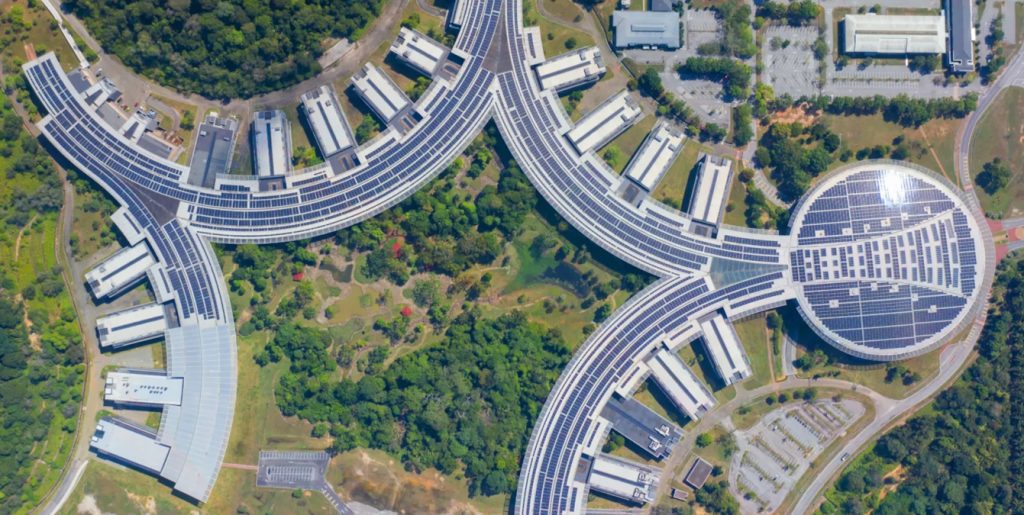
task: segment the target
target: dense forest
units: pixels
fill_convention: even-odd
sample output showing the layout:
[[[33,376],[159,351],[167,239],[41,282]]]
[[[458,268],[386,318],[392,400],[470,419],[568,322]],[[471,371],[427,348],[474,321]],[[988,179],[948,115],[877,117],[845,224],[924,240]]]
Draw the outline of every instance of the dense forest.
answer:
[[[39,500],[40,490],[52,484],[66,457],[67,445],[76,427],[76,419],[81,399],[81,383],[84,370],[81,335],[66,291],[60,268],[51,266],[54,250],[52,232],[47,239],[46,229],[54,226],[62,201],[61,181],[50,159],[38,143],[23,130],[21,121],[4,96],[0,101],[0,237],[0,320],[0,513],[12,513],[33,505]]]
[[[524,315],[515,311],[495,319],[484,319],[476,308],[471,308],[452,320],[441,343],[398,359],[379,374],[363,376],[360,380],[330,381],[335,366],[326,349],[327,341],[317,329],[282,326],[268,346],[268,352],[289,357],[291,370],[281,378],[274,395],[284,415],[298,415],[310,421],[330,423],[334,451],[341,452],[357,447],[381,448],[399,456],[413,470],[432,466],[449,475],[463,465],[470,482],[470,495],[512,493],[530,430],[550,389],[572,353],[558,332],[530,323]]]
[[[1024,455],[1020,444],[1024,433],[1024,319],[1020,315],[1024,310],[1024,260],[1018,258],[1003,265],[995,286],[996,300],[978,345],[978,359],[951,388],[941,393],[930,410],[883,436],[871,452],[859,459],[837,482],[834,502],[822,510],[858,514],[870,509],[881,515],[917,513],[1020,513],[1024,510]],[[884,485],[896,482],[884,475],[895,463],[903,467],[905,479],[880,502],[877,492]]]
[[[161,83],[186,92],[195,92],[211,98],[249,97],[282,88],[313,76],[321,70],[317,58],[323,53],[322,42],[327,38],[353,38],[380,13],[381,0],[271,0],[266,2],[231,0],[66,0],[62,6],[85,21],[90,31],[106,49],[135,70]]]

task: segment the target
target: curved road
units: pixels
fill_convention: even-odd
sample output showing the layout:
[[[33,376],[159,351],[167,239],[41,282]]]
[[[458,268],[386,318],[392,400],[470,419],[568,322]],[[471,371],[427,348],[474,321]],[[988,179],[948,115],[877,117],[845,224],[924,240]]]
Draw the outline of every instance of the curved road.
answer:
[[[975,344],[980,336],[988,308],[981,310],[967,337],[962,341],[951,345],[944,349],[940,358],[940,370],[938,375],[916,393],[892,406],[886,412],[878,412],[876,420],[848,442],[824,467],[802,494],[794,506],[794,513],[807,513],[817,506],[824,491],[842,470],[844,465],[840,457],[845,453],[856,454],[902,417],[917,410],[920,406],[929,401],[956,378],[969,361]],[[961,182],[977,218],[983,221],[984,217],[974,189],[970,169],[970,144],[979,121],[1003,89],[1013,86],[1024,87],[1024,52],[1018,51],[995,82],[991,84],[979,98],[977,108],[961,126],[957,143],[957,170]],[[982,292],[990,291],[996,262],[994,247],[989,234],[987,243],[989,248],[987,272]]]

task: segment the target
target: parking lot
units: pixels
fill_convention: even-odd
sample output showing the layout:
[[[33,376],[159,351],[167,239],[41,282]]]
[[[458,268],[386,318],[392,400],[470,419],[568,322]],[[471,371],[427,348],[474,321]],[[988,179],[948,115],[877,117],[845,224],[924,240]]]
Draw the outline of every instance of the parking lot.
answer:
[[[864,405],[852,400],[822,400],[808,403],[802,402],[777,409],[769,413],[750,429],[735,432],[738,450],[734,455],[729,474],[732,491],[740,501],[744,512],[773,511],[778,507],[819,454],[836,439],[844,435],[846,429],[864,414]]]
[[[772,26],[766,29],[764,51],[764,82],[771,86],[777,95],[788,94],[795,98],[802,96],[810,96],[818,94],[820,86],[818,63],[813,54],[813,44],[818,36],[817,28],[811,27]]]
[[[257,486],[277,488],[319,490],[324,481],[324,476],[329,460],[327,453],[320,451],[261,451],[258,465]]]

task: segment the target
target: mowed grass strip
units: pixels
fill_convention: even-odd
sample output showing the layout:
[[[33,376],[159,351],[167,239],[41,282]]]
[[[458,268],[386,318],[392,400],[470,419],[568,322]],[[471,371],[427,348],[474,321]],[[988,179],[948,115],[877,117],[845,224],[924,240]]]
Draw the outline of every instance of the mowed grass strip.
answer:
[[[986,163],[998,158],[1007,164],[1013,175],[1007,186],[993,195],[988,194],[979,188],[975,189],[986,213],[999,218],[1005,217],[1018,216],[1024,213],[1024,187],[1021,178],[1024,173],[1024,88],[1012,87],[1003,91],[983,115],[972,138],[969,159],[969,164],[972,180],[979,174]]]

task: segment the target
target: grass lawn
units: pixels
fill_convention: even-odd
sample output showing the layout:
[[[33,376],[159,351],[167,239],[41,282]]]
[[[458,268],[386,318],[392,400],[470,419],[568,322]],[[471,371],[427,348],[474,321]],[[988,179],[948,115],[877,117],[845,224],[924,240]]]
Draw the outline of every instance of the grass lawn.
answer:
[[[712,391],[717,403],[722,404],[734,398],[736,394],[735,385],[724,386],[699,340],[683,346],[678,353],[682,360],[707,387]],[[700,346],[701,350],[694,347]]]
[[[566,23],[576,23],[584,19],[585,12],[581,6],[572,0],[535,0],[544,2],[544,10],[553,17],[556,21],[560,21]]]
[[[655,116],[644,116],[634,125],[613,140],[597,152],[604,159],[615,172],[621,174],[636,151],[641,145],[650,132],[657,120]],[[610,157],[615,153],[615,149],[618,149],[619,156],[614,160]]]
[[[115,210],[115,205],[109,201],[104,193],[92,188],[80,191],[76,188],[74,195],[74,212],[72,226],[72,234],[70,244],[73,255],[77,260],[90,256],[111,245],[118,241],[118,233],[114,230],[109,218]]]
[[[828,126],[841,137],[844,145],[854,151],[879,145],[891,146],[894,139],[901,136],[911,145],[911,152],[907,160],[943,175],[954,183],[958,183],[955,170],[954,149],[957,130],[962,120],[935,119],[923,124],[920,128],[906,127],[885,121],[881,114],[866,116],[844,116],[826,115],[822,118]],[[834,169],[847,164],[837,160],[831,165]]]
[[[986,213],[998,218],[1018,216],[1024,211],[1024,183],[1021,179],[1024,174],[1024,88],[1012,87],[1003,91],[983,115],[971,143],[969,162],[972,179],[980,172],[984,164],[996,158],[1002,159],[1009,167],[1014,176],[1007,186],[993,195],[989,195],[980,188],[975,189]]]
[[[693,139],[687,138],[681,151],[675,162],[665,175],[652,194],[653,198],[676,208],[681,208],[686,194],[690,187],[691,177],[695,177],[694,171],[700,152],[710,150]]]
[[[193,513],[198,511],[194,505],[174,495],[154,477],[98,460],[89,463],[79,483],[60,513],[69,515],[79,513],[101,512],[106,513]],[[292,497],[292,490],[264,489],[255,490],[255,472],[225,468],[220,473],[218,484],[210,501],[204,508],[208,513],[232,513],[244,506],[249,513],[329,514],[334,511],[319,492],[304,492],[300,498]],[[221,494],[225,483],[230,483],[234,490],[230,502]]]
[[[32,43],[38,57],[49,51],[54,51],[57,55],[59,62],[66,71],[78,67],[78,61],[67,41],[59,30],[51,27],[52,17],[41,3],[33,3],[34,7],[29,7],[29,0],[11,0],[0,5],[0,27],[5,33],[10,30],[12,24],[9,17],[10,10],[16,5],[22,10],[24,23],[28,28],[21,28],[13,44],[2,50],[4,57],[4,66],[10,70],[15,68],[14,64],[19,65],[26,61],[25,44]]]
[[[538,26],[541,32],[543,48],[546,57],[550,58],[566,52],[575,48],[581,48],[595,45],[593,38],[585,32],[565,25],[566,21],[552,20],[540,15],[536,5],[536,1],[547,1],[545,7],[551,14],[556,15],[567,12],[565,8],[560,8],[556,11],[552,6],[558,3],[547,0],[524,0],[523,4],[524,14],[524,26]]]
[[[751,365],[753,375],[741,384],[746,389],[751,389],[768,384],[772,381],[773,377],[770,360],[770,353],[764,317],[755,317],[735,323],[734,325]]]
[[[746,184],[739,180],[739,174],[735,172],[728,200],[726,206],[726,210],[723,216],[723,223],[734,226],[745,227],[747,226],[745,211],[746,207]]]

